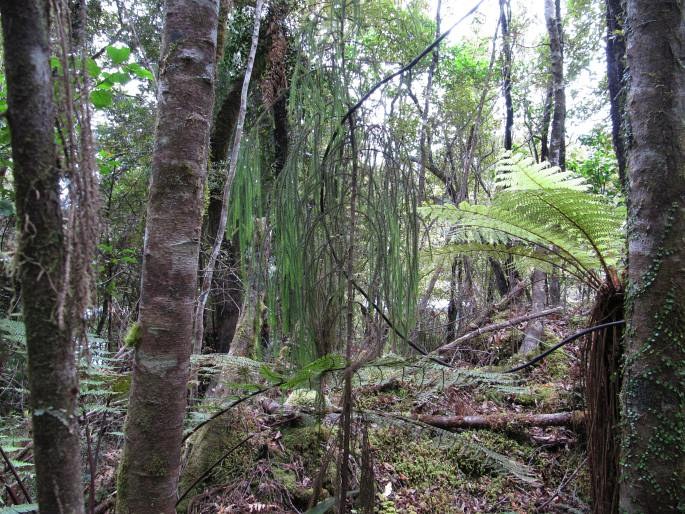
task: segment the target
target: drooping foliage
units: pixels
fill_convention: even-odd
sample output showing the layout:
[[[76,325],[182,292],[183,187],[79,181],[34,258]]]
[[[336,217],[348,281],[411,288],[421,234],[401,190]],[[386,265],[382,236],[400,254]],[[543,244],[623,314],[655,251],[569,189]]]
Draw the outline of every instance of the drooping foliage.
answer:
[[[563,171],[544,162],[537,164],[529,157],[506,154],[499,162],[496,172],[497,190],[490,204],[481,205],[463,202],[457,207],[450,205],[434,205],[422,209],[423,213],[442,221],[453,223],[453,243],[444,248],[451,252],[485,252],[496,255],[513,255],[526,263],[559,267],[594,288],[600,288],[602,281],[600,273],[609,275],[611,269],[619,265],[623,249],[623,228],[625,220],[625,208],[611,203],[606,197],[591,193],[585,179],[569,171]]]

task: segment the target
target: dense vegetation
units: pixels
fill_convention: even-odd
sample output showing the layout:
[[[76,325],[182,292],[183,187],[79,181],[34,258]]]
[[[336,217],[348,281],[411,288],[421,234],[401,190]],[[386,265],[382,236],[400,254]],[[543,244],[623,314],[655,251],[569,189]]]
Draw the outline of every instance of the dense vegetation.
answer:
[[[685,512],[685,312],[682,307],[685,180],[683,6],[664,0],[482,0],[471,5],[437,1],[163,0],[0,0],[3,40],[0,103],[0,513],[58,513],[447,512]]]

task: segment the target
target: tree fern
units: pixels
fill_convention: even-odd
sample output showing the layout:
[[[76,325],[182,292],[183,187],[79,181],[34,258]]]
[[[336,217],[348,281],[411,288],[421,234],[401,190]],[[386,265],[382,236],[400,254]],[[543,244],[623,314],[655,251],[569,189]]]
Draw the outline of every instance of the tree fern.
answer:
[[[435,219],[453,223],[452,243],[442,250],[461,253],[482,252],[493,254],[509,254],[524,260],[558,267],[595,288],[599,288],[602,282],[601,273],[608,276],[619,263],[623,251],[625,208],[611,204],[605,197],[589,192],[589,186],[583,178],[545,163],[538,164],[528,157],[507,154],[498,163],[496,175],[496,193],[489,205],[475,205],[464,201],[457,207],[450,205],[434,205],[423,208],[422,212]]]

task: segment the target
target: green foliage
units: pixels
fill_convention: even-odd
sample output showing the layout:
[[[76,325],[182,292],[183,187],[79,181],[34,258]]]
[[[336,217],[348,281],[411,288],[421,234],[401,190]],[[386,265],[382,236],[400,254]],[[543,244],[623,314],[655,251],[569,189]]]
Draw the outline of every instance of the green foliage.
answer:
[[[619,264],[624,244],[625,209],[611,204],[606,197],[590,193],[586,180],[569,171],[564,172],[545,163],[537,164],[530,158],[506,154],[500,161],[496,174],[497,192],[489,205],[475,205],[464,201],[458,208],[451,205],[433,205],[422,209],[422,213],[436,219],[454,224],[454,243],[445,249],[452,253],[482,252],[492,254],[513,255],[526,263],[556,266],[594,287],[599,287],[601,280],[598,273],[606,273]]]
[[[137,321],[131,325],[124,338],[124,343],[127,347],[132,348],[137,348],[140,342],[141,334],[141,328],[139,323]]]
[[[593,193],[608,195],[614,197],[620,193],[621,189],[616,158],[610,134],[596,127],[590,134],[579,137],[580,148],[573,152],[567,162],[567,168],[586,178],[591,187]]]
[[[86,62],[86,70],[95,83],[90,95],[91,101],[96,109],[104,109],[112,106],[115,98],[116,86],[124,86],[135,78],[145,81],[151,81],[155,78],[150,70],[137,63],[128,63],[132,49],[126,46],[116,47],[111,45],[106,47],[106,52],[108,59],[106,66],[108,71],[102,68],[97,62],[89,57]],[[59,61],[56,61],[55,66],[59,66]]]
[[[125,63],[128,59],[131,53],[131,49],[127,47],[116,47],[111,45],[106,47],[106,52],[113,64],[118,65]]]

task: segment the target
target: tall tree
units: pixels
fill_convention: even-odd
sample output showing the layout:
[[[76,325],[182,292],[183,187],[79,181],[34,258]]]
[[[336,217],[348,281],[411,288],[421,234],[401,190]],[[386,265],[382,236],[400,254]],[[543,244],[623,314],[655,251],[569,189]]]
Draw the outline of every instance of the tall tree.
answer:
[[[545,0],[544,10],[550,45],[550,68],[552,81],[553,101],[553,114],[551,122],[551,130],[549,146],[549,161],[563,169],[565,168],[565,136],[566,104],[564,79],[563,42],[563,35],[560,8],[560,0]]]
[[[60,197],[59,175],[56,165],[53,94],[50,65],[49,26],[48,3],[37,0],[18,2],[3,0],[0,4],[3,34],[6,78],[8,89],[8,118],[11,136],[19,242],[17,252],[17,269],[23,297],[23,313],[26,329],[35,463],[40,511],[47,513],[80,513],[84,512],[82,491],[78,425],[76,414],[78,391],[74,349],[69,321],[57,314],[65,310],[61,294],[65,265],[65,242]]]
[[[680,1],[628,0],[626,12],[627,63],[630,74],[628,113],[631,132],[628,155],[629,203],[628,225],[629,281],[627,305],[628,325],[625,338],[626,353],[622,395],[624,420],[620,512],[682,512],[685,507],[685,312],[680,296],[685,289],[685,250],[682,239],[685,229],[685,105],[683,98],[685,86],[685,7]]]
[[[610,109],[612,124],[612,135],[613,145],[617,160],[619,177],[621,182],[621,186],[625,188],[626,184],[625,170],[626,166],[626,146],[624,130],[625,102],[625,86],[624,81],[625,71],[625,49],[624,22],[625,13],[622,0],[606,0],[606,13],[607,35],[606,47],[607,77],[610,101]]]
[[[201,219],[210,127],[214,95],[214,83],[219,2],[215,0],[167,0],[166,6],[158,86],[158,111],[152,174],[148,205],[139,318],[137,330],[135,357],[124,450],[119,472],[117,499],[117,511],[123,513],[175,513],[176,491],[180,462],[180,452],[192,339],[192,317],[196,294]]]

